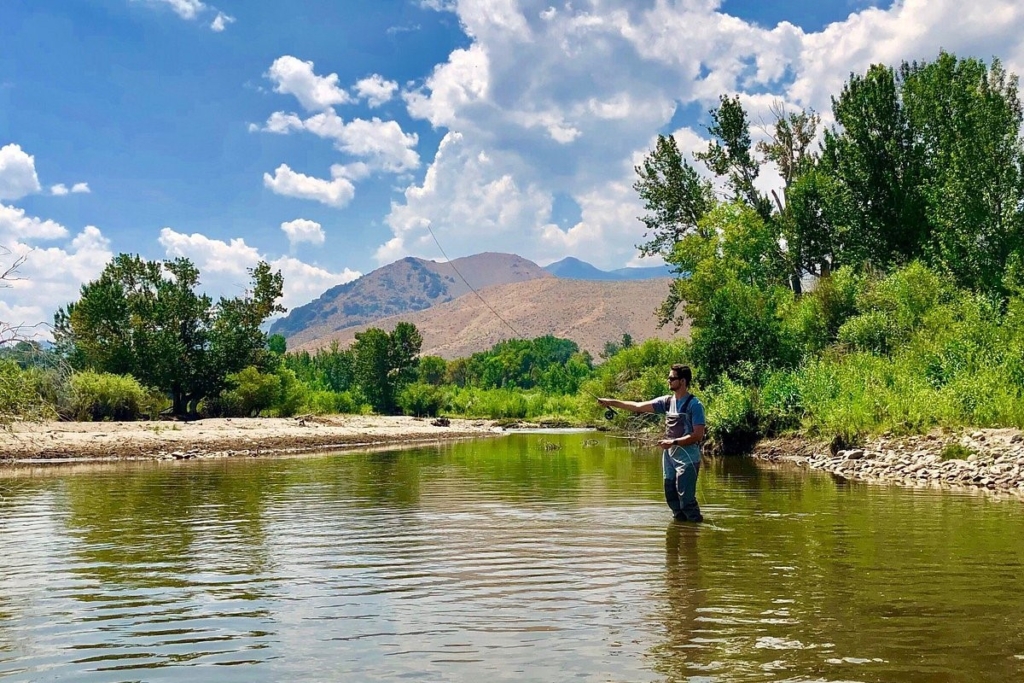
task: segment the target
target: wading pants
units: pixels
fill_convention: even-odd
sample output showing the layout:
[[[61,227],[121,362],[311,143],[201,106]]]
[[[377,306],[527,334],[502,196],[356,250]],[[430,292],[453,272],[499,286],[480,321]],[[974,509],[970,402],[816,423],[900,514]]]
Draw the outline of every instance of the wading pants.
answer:
[[[669,479],[664,480],[664,487],[666,500],[676,519],[694,522],[704,521],[696,497],[696,486],[700,463],[694,464],[677,464],[675,480]]]

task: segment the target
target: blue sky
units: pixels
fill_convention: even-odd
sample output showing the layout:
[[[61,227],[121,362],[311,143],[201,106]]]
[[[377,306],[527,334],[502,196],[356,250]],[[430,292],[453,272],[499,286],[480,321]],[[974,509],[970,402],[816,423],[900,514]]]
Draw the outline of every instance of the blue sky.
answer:
[[[543,264],[573,255],[605,269],[641,264],[634,246],[643,238],[631,171],[659,132],[674,134],[687,151],[702,146],[706,112],[722,93],[738,93],[757,118],[775,101],[828,113],[829,100],[851,71],[863,71],[870,63],[932,58],[941,47],[962,55],[997,56],[1019,73],[1024,10],[1011,1],[910,0],[895,3],[717,0],[378,0],[372,2],[225,0],[5,0],[0,6],[0,248],[0,268],[26,255],[12,288],[0,289],[0,323],[45,322],[119,251],[156,259],[186,255],[199,266],[211,294],[238,294],[246,282],[245,270],[263,258],[286,275],[286,306],[302,305],[332,286],[407,255],[442,259],[428,225],[451,258],[486,251],[514,252]]]

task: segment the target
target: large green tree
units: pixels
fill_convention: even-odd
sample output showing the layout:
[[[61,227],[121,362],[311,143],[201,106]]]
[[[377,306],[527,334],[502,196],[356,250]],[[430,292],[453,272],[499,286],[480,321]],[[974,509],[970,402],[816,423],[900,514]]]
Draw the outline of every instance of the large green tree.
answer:
[[[266,335],[259,328],[271,314],[285,310],[276,303],[282,294],[283,278],[264,262],[251,269],[252,289],[237,298],[221,298],[215,305],[209,296],[196,292],[200,282],[199,272],[189,260],[147,261],[136,255],[120,254],[105,268],[98,279],[82,286],[79,300],[59,310],[55,315],[54,338],[58,349],[75,367],[119,374],[131,374],[144,384],[164,390],[171,396],[174,414],[195,413],[199,401],[224,389],[226,377],[250,365],[267,370],[274,357],[267,349]]]
[[[418,356],[422,345],[422,337],[413,323],[399,322],[390,334],[376,327],[356,334],[352,348],[354,376],[367,399],[376,411],[382,413],[393,413],[396,409],[396,400],[401,388],[415,380]]]
[[[836,191],[829,196],[832,223],[837,239],[836,260],[857,267],[869,263],[884,270],[919,259],[951,275],[960,286],[1003,296],[1006,265],[1021,258],[1024,197],[1024,146],[1021,138],[1022,110],[1015,76],[1008,75],[997,60],[989,66],[975,58],[961,59],[943,51],[934,62],[903,63],[898,69],[875,64],[864,76],[853,75],[832,105],[837,125],[826,133],[821,167]]]

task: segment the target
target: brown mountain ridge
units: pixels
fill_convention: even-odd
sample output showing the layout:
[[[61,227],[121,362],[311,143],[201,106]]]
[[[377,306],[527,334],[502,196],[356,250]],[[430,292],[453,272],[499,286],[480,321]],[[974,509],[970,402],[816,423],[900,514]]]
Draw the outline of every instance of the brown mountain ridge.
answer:
[[[596,358],[607,341],[619,341],[625,333],[638,342],[650,338],[666,339],[688,335],[688,326],[675,333],[671,327],[658,328],[656,310],[666,297],[671,279],[667,278],[629,281],[595,281],[540,277],[522,281],[478,289],[479,295],[470,292],[448,302],[316,336],[304,337],[303,341],[289,340],[289,349],[314,351],[337,341],[343,349],[353,342],[355,334],[372,326],[391,331],[399,321],[414,323],[423,337],[422,353],[451,359],[490,349],[494,344],[509,338],[534,338],[548,334],[572,340]]]
[[[442,263],[409,257],[380,268],[354,281],[331,288],[314,301],[294,309],[286,316],[274,322],[270,328],[270,334],[281,334],[287,338],[290,348],[328,337],[340,330],[366,324],[393,316],[411,313],[454,300],[470,291],[462,277],[475,289],[535,279],[555,279],[550,274],[531,261],[513,254],[483,253]]]

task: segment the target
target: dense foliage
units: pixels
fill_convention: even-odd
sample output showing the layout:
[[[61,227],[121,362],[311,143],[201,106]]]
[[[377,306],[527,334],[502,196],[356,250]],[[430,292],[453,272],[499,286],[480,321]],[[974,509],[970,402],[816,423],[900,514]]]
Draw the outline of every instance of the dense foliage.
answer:
[[[250,366],[268,370],[274,358],[267,348],[267,337],[259,328],[271,314],[284,310],[277,304],[284,283],[280,273],[273,273],[265,262],[250,270],[252,289],[245,295],[213,303],[210,297],[197,293],[200,272],[185,258],[160,263],[121,253],[108,265],[98,279],[81,286],[81,298],[56,312],[53,335],[59,352],[77,369],[133,376],[145,386],[159,388],[170,396],[174,414],[196,413],[200,400],[218,394],[226,385],[228,375]]]
[[[759,435],[799,427],[848,442],[873,429],[922,430],[939,424],[1022,424],[1016,336],[1024,245],[1024,149],[1021,137],[1022,111],[1015,79],[998,64],[941,53],[936,61],[872,67],[865,75],[853,75],[833,102],[834,125],[813,150],[820,118],[812,112],[787,112],[779,107],[763,141],[753,144],[749,117],[738,98],[723,97],[711,116],[709,147],[694,155],[727,191],[727,197],[708,199],[712,185],[683,158],[672,138],[663,136],[636,171],[649,239],[640,249],[662,255],[680,274],[663,306],[662,322],[690,322],[693,341],[684,355],[703,377],[712,430],[720,435]],[[769,162],[781,171],[781,188],[765,195],[754,182]],[[985,379],[985,396],[972,396],[970,383]]]

